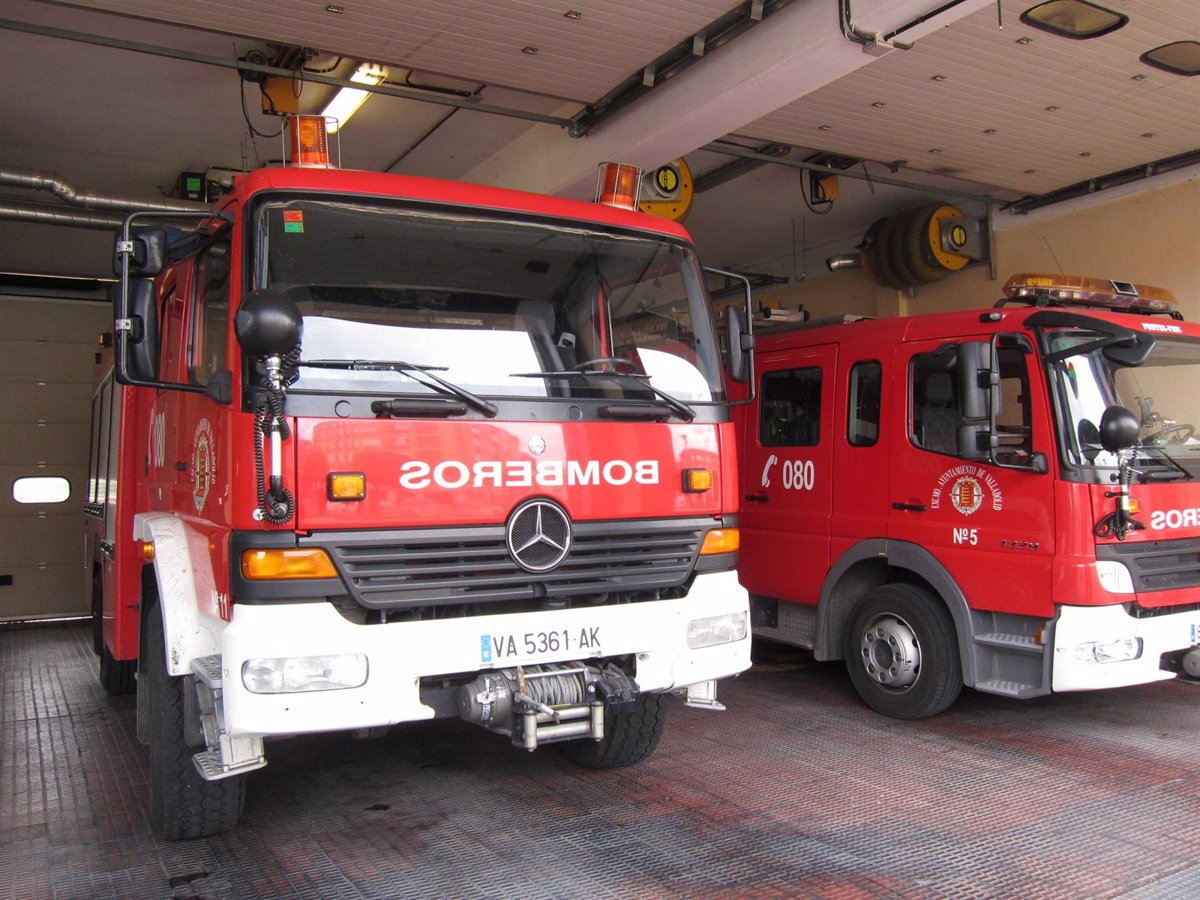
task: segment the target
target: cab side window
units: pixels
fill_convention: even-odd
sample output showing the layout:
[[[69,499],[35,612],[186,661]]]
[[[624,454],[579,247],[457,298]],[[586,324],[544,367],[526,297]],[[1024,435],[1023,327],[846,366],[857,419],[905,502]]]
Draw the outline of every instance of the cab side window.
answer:
[[[909,406],[912,418],[911,439],[914,445],[937,453],[957,454],[957,434],[962,421],[954,365],[955,357],[953,353],[939,352],[914,356],[911,366],[910,388],[911,393]]]
[[[218,239],[199,255],[196,261],[189,355],[189,373],[192,384],[208,385],[213,374],[227,368],[228,334],[230,295],[230,246],[228,241]]]
[[[760,445],[765,447],[782,446],[816,446],[820,439],[821,395],[822,371],[818,366],[765,373],[761,383]]]
[[[1000,382],[1001,407],[996,416],[997,461],[1015,465],[1026,463],[1033,452],[1029,378],[1026,356],[1018,347],[1001,345],[998,354]]]

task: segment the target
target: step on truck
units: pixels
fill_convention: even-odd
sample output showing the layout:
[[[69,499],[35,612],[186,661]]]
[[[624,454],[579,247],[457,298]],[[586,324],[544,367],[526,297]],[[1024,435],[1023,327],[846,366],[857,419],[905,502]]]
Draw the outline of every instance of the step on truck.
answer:
[[[1200,676],[1200,529],[1200,326],[1182,321],[1168,292],[1126,282],[1028,273],[1009,279],[1003,300],[989,310],[806,325],[756,335],[756,402],[737,413],[743,482],[741,580],[750,592],[753,635],[811,649],[818,660],[844,660],[856,691],[876,711],[903,719],[931,716],[951,705],[963,686],[1016,699]]]
[[[584,767],[609,768],[636,763],[655,750],[672,693],[694,706],[720,710],[715,682],[749,667],[748,601],[735,572],[739,543],[735,438],[704,275],[686,232],[672,221],[609,206],[427,179],[338,170],[310,163],[240,175],[223,199],[180,229],[131,214],[115,243],[120,278],[113,333],[95,393],[87,555],[101,681],[112,694],[136,689],[138,738],[149,745],[150,819],[156,833],[177,840],[232,828],[242,807],[247,773],[264,765],[271,738],[329,730],[369,734],[398,723],[459,716],[530,750],[554,743]]]

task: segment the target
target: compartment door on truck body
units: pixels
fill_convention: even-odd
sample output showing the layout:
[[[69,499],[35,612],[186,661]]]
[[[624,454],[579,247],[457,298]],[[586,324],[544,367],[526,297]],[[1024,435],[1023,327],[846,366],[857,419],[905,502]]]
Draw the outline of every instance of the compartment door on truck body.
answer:
[[[988,460],[960,459],[957,448],[958,427],[962,424],[956,358],[957,345],[939,340],[905,344],[898,350],[896,375],[906,379],[905,397],[892,400],[906,405],[907,427],[893,429],[892,475],[888,500],[888,539],[910,542],[930,552],[949,573],[974,609],[1051,617],[1051,566],[1055,544],[1054,479],[1050,474],[1035,474],[1029,464],[1034,451],[1055,457],[1042,374],[1034,355],[1008,339],[999,349],[1002,406],[997,418],[998,441],[997,460],[1011,465],[992,465]]]
[[[743,583],[751,593],[815,604],[829,563],[829,519],[833,490],[832,453],[837,349],[834,344],[765,353],[756,360],[758,384],[757,421],[747,420],[741,464],[745,472],[743,480],[741,571]]]

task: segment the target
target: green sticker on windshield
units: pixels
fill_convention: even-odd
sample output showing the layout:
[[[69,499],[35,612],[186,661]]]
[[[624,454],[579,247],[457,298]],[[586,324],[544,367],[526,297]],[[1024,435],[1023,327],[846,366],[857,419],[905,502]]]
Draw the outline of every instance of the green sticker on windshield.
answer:
[[[285,233],[304,233],[304,222],[284,222],[284,229]]]

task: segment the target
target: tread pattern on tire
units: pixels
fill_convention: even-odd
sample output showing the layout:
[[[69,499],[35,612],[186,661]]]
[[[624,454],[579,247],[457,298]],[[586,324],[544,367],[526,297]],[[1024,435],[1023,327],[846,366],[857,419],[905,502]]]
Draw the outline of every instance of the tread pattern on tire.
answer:
[[[576,764],[588,769],[610,769],[633,765],[647,758],[656,749],[666,724],[668,696],[661,694],[639,694],[632,708],[622,713],[605,717],[605,736],[601,741],[575,740],[562,745],[563,752]]]
[[[233,828],[241,813],[245,795],[245,775],[238,775],[215,781],[205,781],[193,765],[192,756],[199,749],[186,745],[184,716],[186,708],[185,690],[192,689],[190,677],[172,677],[167,673],[164,649],[161,607],[157,605],[148,614],[146,625],[149,639],[144,679],[149,690],[150,772],[150,823],[155,833],[169,840],[179,840],[210,836]]]

